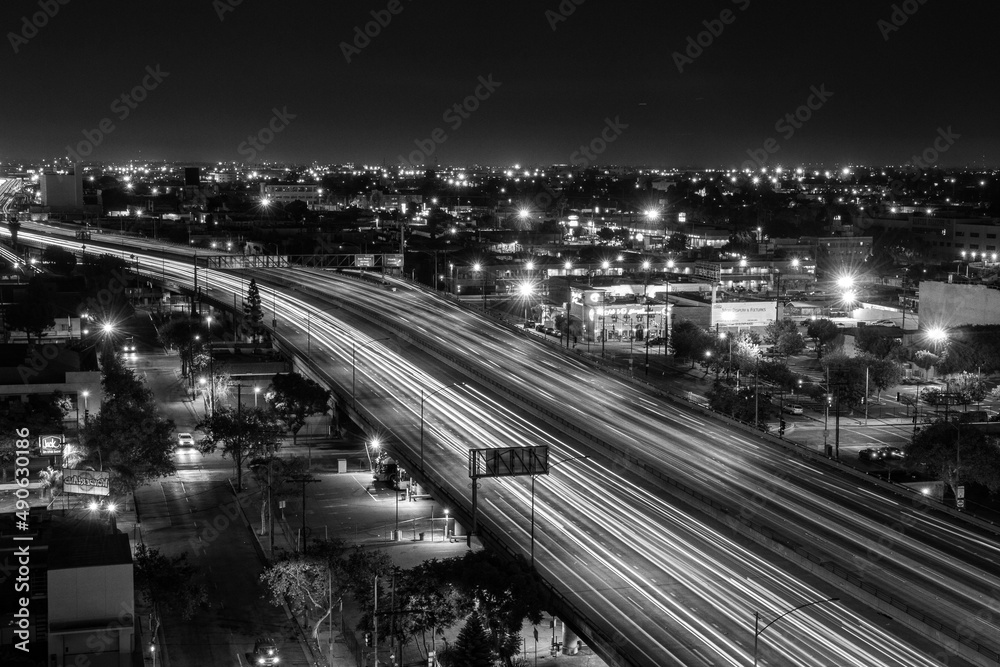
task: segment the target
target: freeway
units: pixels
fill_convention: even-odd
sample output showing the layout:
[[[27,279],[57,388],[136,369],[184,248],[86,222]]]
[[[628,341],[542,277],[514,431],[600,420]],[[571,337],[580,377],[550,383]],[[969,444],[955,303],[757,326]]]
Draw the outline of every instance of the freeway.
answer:
[[[726,507],[732,516],[756,523],[788,550],[802,546],[927,614],[941,619],[988,646],[996,647],[997,580],[992,571],[997,549],[993,538],[872,488],[678,406],[667,404],[624,382],[595,373],[585,364],[513,333],[443,299],[403,287],[396,292],[322,272],[296,272],[295,287],[262,294],[282,323],[298,323],[297,330],[280,332],[301,346],[305,319],[316,363],[340,386],[352,386],[350,363],[356,354],[360,407],[398,436],[412,459],[418,459],[416,429],[420,390],[432,391],[463,377],[420,351],[430,343],[459,356],[589,433],[587,438],[550,420],[540,420],[501,392],[473,382],[426,399],[426,468],[453,497],[469,496],[463,470],[468,447],[549,443],[559,459],[586,454],[592,458],[560,468],[550,478],[537,481],[537,567],[634,665],[750,664],[752,611],[770,618],[806,601],[837,596],[836,588],[723,525],[696,496],[642,476],[604,450],[603,443],[629,451],[693,491]],[[771,653],[762,663],[883,665],[967,664],[953,655],[934,660],[935,642],[846,598],[784,619],[780,632],[763,635]],[[528,549],[526,480],[490,480],[480,498],[484,524],[524,554]],[[362,309],[383,319],[394,339],[384,344],[366,336]],[[192,284],[191,262],[157,259],[174,281]],[[209,280],[218,290],[241,290],[241,278],[214,270]],[[261,272],[259,278],[287,286],[288,272]],[[78,242],[35,238],[79,251]],[[412,334],[425,339],[421,347],[407,343]],[[337,315],[321,311],[338,305]]]
[[[701,495],[713,496],[735,515],[749,515],[788,547],[805,546],[823,562],[832,562],[906,606],[954,626],[986,646],[996,647],[997,624],[993,614],[999,589],[994,566],[999,552],[994,536],[956,524],[919,503],[902,505],[897,497],[859,484],[856,479],[806,462],[762,441],[652,399],[647,393],[617,379],[595,375],[586,364],[521,339],[505,327],[496,325],[450,303],[413,290],[389,293],[356,281],[339,280],[327,274],[311,279],[298,275],[298,283],[313,286],[317,294],[336,294],[344,302],[360,303],[423,334],[524,394],[535,394],[569,422],[585,423],[588,431],[605,441],[627,447]],[[526,442],[515,437],[506,444]]]

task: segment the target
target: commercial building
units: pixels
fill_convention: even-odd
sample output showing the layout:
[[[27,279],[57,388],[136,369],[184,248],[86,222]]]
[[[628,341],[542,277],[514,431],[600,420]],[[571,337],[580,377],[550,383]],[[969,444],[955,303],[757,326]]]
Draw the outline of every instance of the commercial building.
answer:
[[[62,516],[44,510],[30,514],[28,530],[14,528],[13,515],[8,515],[0,528],[0,562],[17,562],[18,550],[29,544],[27,588],[16,595],[0,595],[0,658],[7,664],[33,664],[61,667],[84,665],[92,667],[130,667],[142,659],[137,650],[133,561],[128,535],[109,532],[107,517],[91,513]],[[28,632],[27,656],[15,647],[21,639],[16,632],[23,624]],[[18,613],[27,620],[25,624],[15,623]]]
[[[920,308],[920,320],[925,328],[945,328],[970,325],[1000,325],[1000,286],[981,284],[958,284],[936,281],[921,281],[919,298]]]
[[[50,172],[43,172],[39,177],[39,181],[42,206],[54,209],[84,209],[84,194],[82,170],[69,174]]]

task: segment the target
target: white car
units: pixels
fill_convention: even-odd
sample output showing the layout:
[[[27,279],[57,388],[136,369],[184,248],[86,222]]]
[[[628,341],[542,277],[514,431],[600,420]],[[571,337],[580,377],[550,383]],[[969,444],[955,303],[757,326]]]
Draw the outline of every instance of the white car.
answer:
[[[179,433],[177,437],[177,445],[179,448],[184,447],[196,447],[196,442],[192,434],[184,432],[186,433]]]
[[[788,404],[784,406],[784,412],[795,415],[804,415],[804,410],[802,406],[798,404]]]

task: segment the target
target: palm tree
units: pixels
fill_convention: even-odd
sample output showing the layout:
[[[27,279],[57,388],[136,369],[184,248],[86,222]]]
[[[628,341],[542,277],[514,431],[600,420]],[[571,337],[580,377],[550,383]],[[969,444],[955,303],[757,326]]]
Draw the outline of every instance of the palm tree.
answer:
[[[38,475],[42,486],[42,498],[48,498],[54,489],[62,489],[63,477],[63,473],[61,469],[57,469],[49,465],[46,469],[39,471]]]

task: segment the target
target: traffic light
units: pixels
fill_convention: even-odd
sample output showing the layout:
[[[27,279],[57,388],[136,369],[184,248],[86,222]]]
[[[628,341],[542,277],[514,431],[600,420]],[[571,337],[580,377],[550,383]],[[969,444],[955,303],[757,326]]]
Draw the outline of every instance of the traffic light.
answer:
[[[372,633],[368,632],[367,631],[364,635],[365,646],[367,647],[371,647],[372,645]]]
[[[828,406],[832,406],[833,401],[833,397],[832,393],[828,393],[827,396],[827,402]]]
[[[781,417],[779,424],[779,436],[783,436],[786,428],[786,421],[782,418]]]
[[[901,393],[899,392],[897,392],[896,397],[896,401],[899,402],[900,402],[901,398]]]

